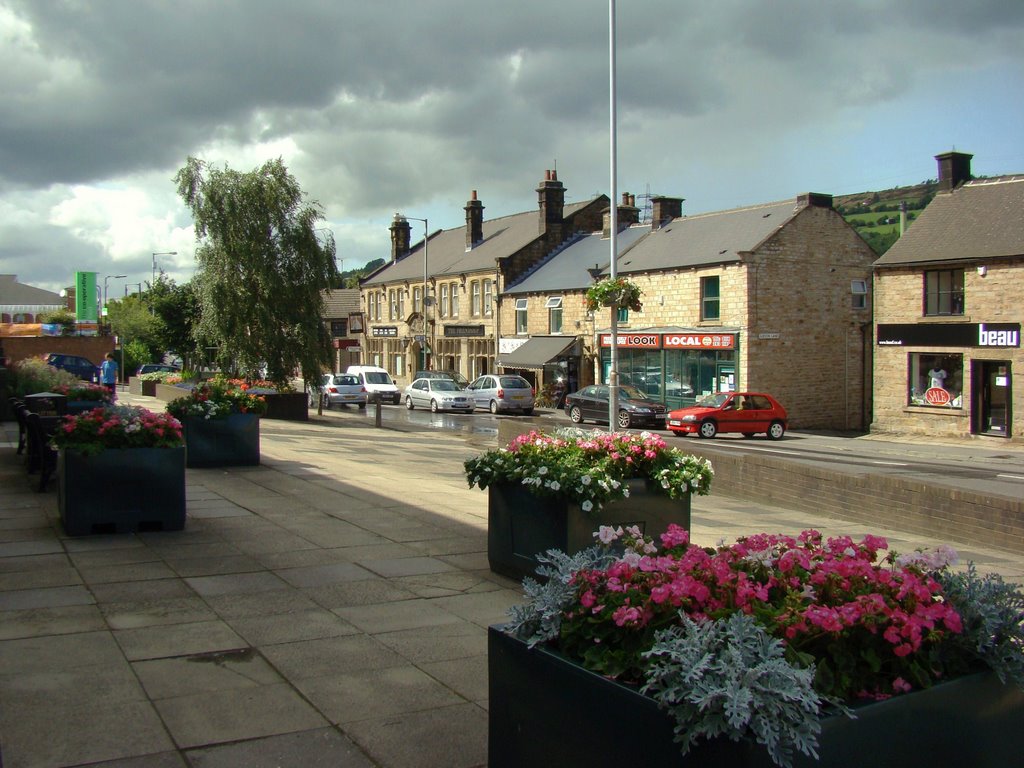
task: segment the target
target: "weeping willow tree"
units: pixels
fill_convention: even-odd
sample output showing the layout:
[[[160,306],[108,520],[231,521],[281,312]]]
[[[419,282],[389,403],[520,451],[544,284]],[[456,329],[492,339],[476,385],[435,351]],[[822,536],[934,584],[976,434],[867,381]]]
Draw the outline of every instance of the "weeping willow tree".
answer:
[[[201,314],[193,334],[205,344],[214,344],[216,361],[222,369],[251,379],[264,378],[278,384],[286,383],[299,369],[312,381],[330,361],[329,339],[323,321],[323,293],[338,280],[333,236],[319,237],[318,222],[324,217],[320,204],[306,200],[300,186],[279,158],[247,173],[212,167],[191,156],[175,178],[179,194],[193,214],[198,245],[196,255],[198,266],[194,281]]]

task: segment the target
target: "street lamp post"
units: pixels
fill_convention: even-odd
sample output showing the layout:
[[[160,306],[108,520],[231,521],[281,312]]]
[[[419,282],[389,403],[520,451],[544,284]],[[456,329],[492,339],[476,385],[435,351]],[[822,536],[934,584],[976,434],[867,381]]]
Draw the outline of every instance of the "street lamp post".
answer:
[[[153,265],[152,279],[151,286],[151,291],[155,286],[156,275],[157,267],[157,256],[172,255],[177,255],[177,251],[171,251],[167,252],[156,252],[152,253]]]
[[[126,283],[124,288],[125,294],[124,294],[126,299],[128,296],[128,288],[134,285],[137,289],[136,293],[141,298],[141,287],[142,283],[136,283],[130,284]]]
[[[104,277],[103,295],[102,316],[106,318],[107,312],[108,284],[109,279],[119,279],[126,278],[128,275],[108,275]]]
[[[428,227],[428,219],[415,217],[405,216],[406,219],[424,222],[423,273],[423,308],[424,330],[424,344],[422,364],[424,370],[428,370],[432,367],[428,364],[427,350],[433,351],[430,343],[428,319],[428,282],[429,278],[428,265],[428,242],[429,238]]]

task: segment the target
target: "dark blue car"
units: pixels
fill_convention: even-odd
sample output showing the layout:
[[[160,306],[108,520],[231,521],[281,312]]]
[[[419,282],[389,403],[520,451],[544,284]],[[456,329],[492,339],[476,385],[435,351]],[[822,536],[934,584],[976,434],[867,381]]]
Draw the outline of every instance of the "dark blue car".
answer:
[[[84,380],[94,382],[99,380],[99,368],[89,360],[82,356],[60,353],[49,353],[45,362],[50,366],[67,371]]]

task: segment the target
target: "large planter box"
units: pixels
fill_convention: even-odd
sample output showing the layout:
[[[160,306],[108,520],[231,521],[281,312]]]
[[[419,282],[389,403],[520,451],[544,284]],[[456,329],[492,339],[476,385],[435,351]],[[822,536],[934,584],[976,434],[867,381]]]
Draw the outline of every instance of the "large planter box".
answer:
[[[186,444],[187,466],[193,468],[232,466],[254,466],[260,464],[259,416],[247,413],[234,413],[222,419],[206,419],[195,417],[186,417],[183,421],[183,430]]]
[[[165,402],[169,402],[178,398],[186,396],[190,394],[192,387],[190,386],[183,387],[159,382],[154,382],[154,397]]]
[[[67,415],[76,415],[90,411],[96,408],[105,407],[111,403],[94,400],[68,400],[66,404],[66,411]]]
[[[548,765],[564,768],[622,765],[681,766],[685,768],[774,768],[766,749],[754,742],[734,742],[722,737],[696,746],[684,759],[673,739],[673,720],[654,701],[633,689],[588,671],[543,647],[527,648],[526,644],[505,634],[499,627],[490,627],[488,643],[489,693],[489,768]],[[866,766],[1003,768],[1019,764],[1024,748],[1024,692],[1015,687],[1002,685],[991,671],[963,677],[929,689],[855,707],[856,720],[838,714],[823,719],[818,761],[798,753],[793,768],[844,768]]]
[[[536,577],[536,556],[552,548],[572,554],[593,545],[595,541],[593,534],[600,526],[636,525],[649,536],[657,537],[672,523],[690,530],[691,497],[672,499],[653,489],[645,479],[628,480],[630,491],[629,498],[608,503],[598,512],[585,513],[580,507],[561,498],[535,496],[521,485],[501,484],[488,486],[488,559],[492,571],[520,581],[527,576]]]
[[[276,393],[264,395],[267,406],[267,410],[263,418],[285,420],[308,420],[308,395],[302,391],[298,393]]]
[[[136,531],[171,531],[184,529],[186,512],[185,485],[185,448],[147,448],[109,449],[92,456],[84,456],[76,451],[60,450],[57,463],[58,503],[61,520],[68,535],[75,536],[96,533],[122,533]]]
[[[156,397],[156,386],[158,382],[154,380],[143,380],[138,377],[131,377],[129,380],[129,392],[136,395],[152,397]]]

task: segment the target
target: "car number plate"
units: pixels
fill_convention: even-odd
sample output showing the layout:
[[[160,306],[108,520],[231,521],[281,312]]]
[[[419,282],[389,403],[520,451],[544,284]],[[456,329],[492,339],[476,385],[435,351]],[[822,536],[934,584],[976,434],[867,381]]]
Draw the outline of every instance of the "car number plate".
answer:
[[[682,422],[679,420],[674,420],[670,419],[669,421],[668,419],[668,424],[675,426],[682,426]]]

